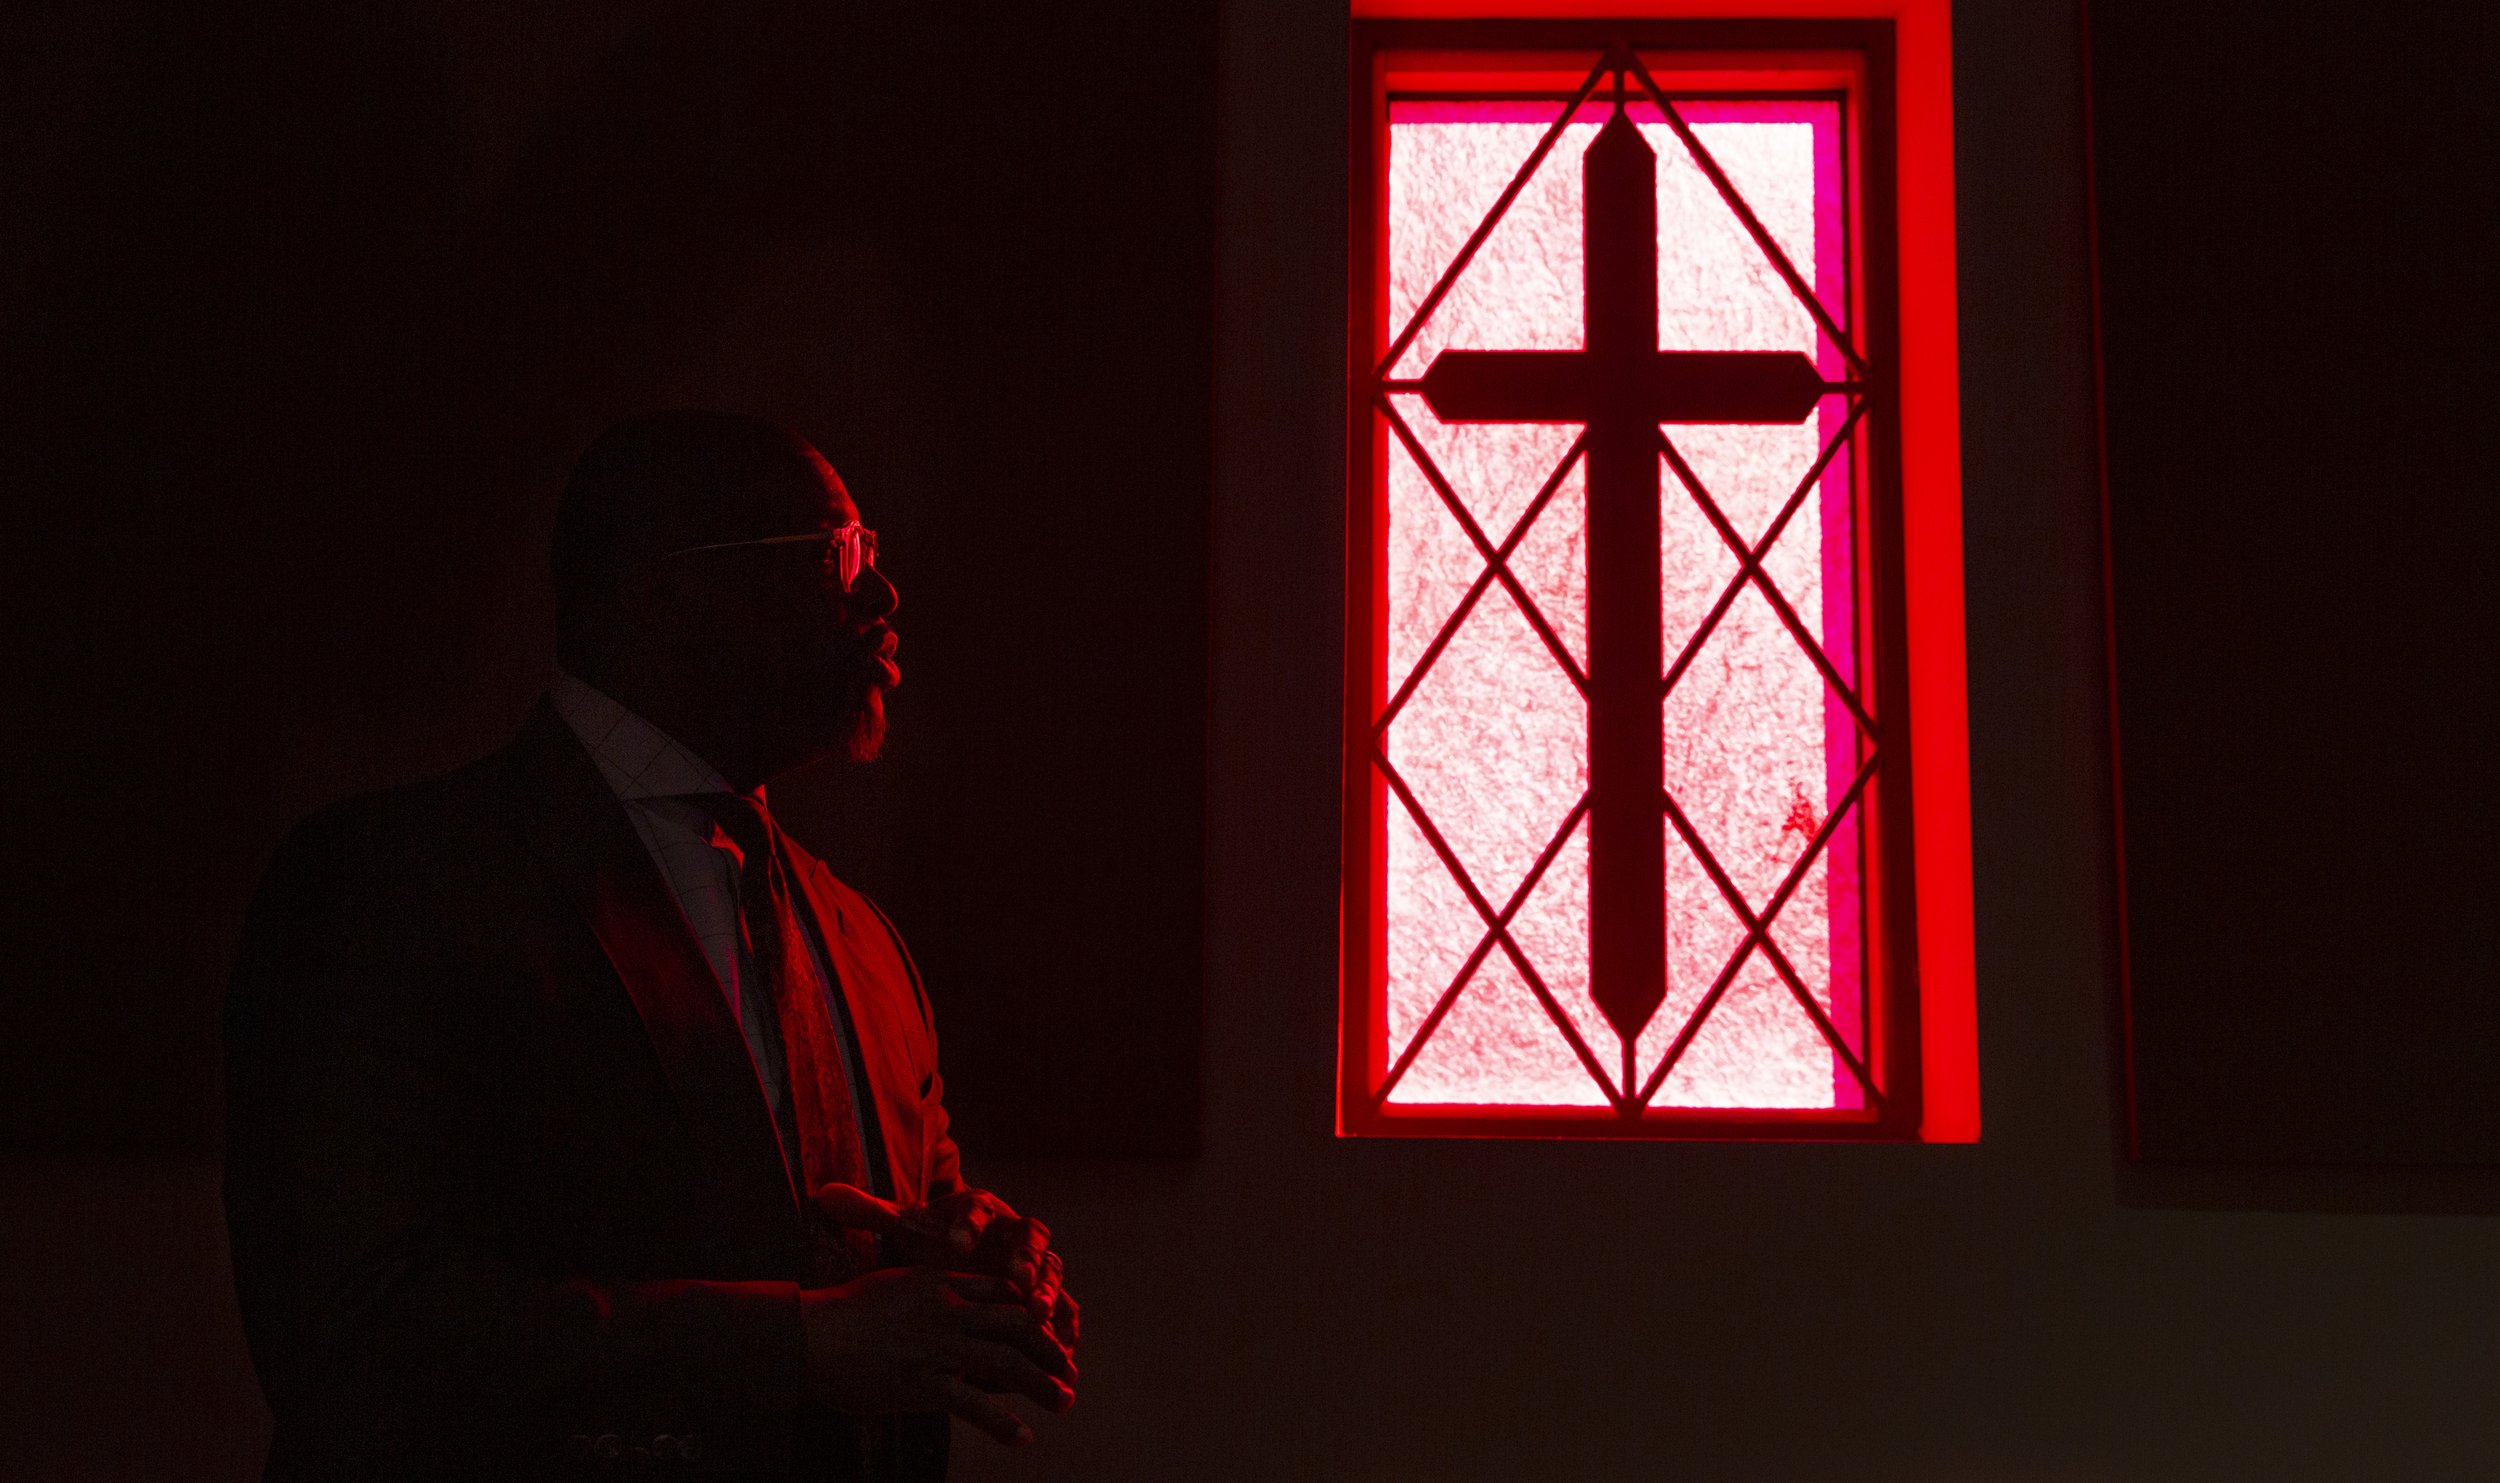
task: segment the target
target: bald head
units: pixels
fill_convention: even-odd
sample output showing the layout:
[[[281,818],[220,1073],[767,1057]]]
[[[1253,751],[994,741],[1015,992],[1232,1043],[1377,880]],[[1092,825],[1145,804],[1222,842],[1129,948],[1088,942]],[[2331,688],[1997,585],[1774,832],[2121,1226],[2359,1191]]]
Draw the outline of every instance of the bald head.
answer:
[[[626,570],[682,548],[811,530],[819,523],[831,470],[805,440],[769,422],[735,413],[685,410],[643,414],[619,423],[596,439],[576,462],[558,509],[550,556],[560,599],[593,597]]]

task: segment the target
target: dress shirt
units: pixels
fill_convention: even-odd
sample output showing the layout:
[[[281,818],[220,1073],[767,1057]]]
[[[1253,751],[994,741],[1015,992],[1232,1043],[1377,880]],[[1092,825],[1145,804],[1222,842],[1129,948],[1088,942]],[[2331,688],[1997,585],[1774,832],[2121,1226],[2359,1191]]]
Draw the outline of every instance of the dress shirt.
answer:
[[[758,980],[742,940],[737,855],[713,818],[688,796],[735,792],[715,768],[654,725],[590,684],[560,670],[550,689],[551,704],[584,745],[618,799],[699,943],[746,1041],[763,1094],[793,1155],[795,1146],[778,1012],[766,993],[744,991]],[[809,912],[799,911],[799,926],[821,989],[837,982]],[[877,1136],[855,1085],[850,1088],[856,1124],[867,1138]],[[847,1016],[838,1009],[833,1019],[848,1065],[855,1065]],[[751,795],[761,807],[765,793],[759,785]]]

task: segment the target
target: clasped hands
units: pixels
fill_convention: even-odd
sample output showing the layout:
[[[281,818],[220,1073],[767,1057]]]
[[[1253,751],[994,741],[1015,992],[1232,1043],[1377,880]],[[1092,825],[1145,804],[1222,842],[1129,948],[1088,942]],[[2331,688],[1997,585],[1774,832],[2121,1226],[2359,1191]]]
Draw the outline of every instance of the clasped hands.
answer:
[[[845,1284],[801,1293],[810,1380],[818,1396],[855,1415],[944,1409],[1006,1444],[1030,1442],[1028,1426],[993,1396],[1022,1395],[1053,1411],[1073,1406],[1078,1307],[1061,1282],[1063,1267],[1043,1223],[1020,1216],[986,1190],[963,1190],[917,1207],[903,1208],[850,1185],[827,1184],[815,1191],[816,1204],[837,1225],[877,1234],[899,1265],[874,1271]]]

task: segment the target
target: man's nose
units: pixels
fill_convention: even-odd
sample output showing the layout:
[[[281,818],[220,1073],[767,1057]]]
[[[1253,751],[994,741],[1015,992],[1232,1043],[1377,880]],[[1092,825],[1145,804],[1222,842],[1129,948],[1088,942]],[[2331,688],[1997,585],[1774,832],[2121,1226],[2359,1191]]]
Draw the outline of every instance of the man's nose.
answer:
[[[860,571],[848,596],[849,603],[859,616],[879,620],[890,617],[899,605],[899,593],[889,579],[877,568],[867,567]]]

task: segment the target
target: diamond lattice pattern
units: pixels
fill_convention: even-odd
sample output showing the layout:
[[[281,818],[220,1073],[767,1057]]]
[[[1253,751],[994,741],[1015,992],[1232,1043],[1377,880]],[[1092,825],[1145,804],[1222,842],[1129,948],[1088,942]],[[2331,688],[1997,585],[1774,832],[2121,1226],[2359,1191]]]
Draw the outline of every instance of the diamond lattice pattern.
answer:
[[[1409,1106],[1855,1108],[1867,1094],[1849,1062],[1865,1055],[1862,847],[1857,800],[1873,755],[1857,691],[1856,531],[1849,398],[1835,394],[1798,426],[1668,426],[1661,479],[1664,772],[1669,800],[1666,998],[1629,1053],[1590,998],[1585,484],[1576,425],[1439,422],[1418,395],[1386,397],[1386,675],[1376,759],[1387,785],[1385,1102]],[[1607,114],[1593,104],[1574,118],[1389,371],[1390,380],[1417,378],[1443,349],[1578,349],[1584,344],[1580,158]],[[1805,351],[1836,381],[1842,358],[1658,110],[1633,111],[1658,159],[1660,349]],[[1391,106],[1388,221],[1390,329],[1406,327],[1554,122],[1556,104],[1402,101]],[[1801,98],[1680,104],[1696,136],[1836,322],[1848,296],[1838,104]]]

